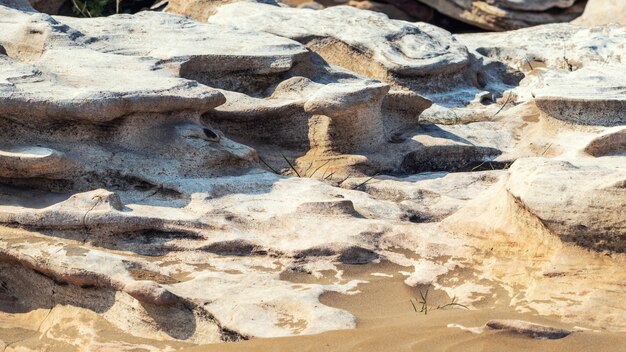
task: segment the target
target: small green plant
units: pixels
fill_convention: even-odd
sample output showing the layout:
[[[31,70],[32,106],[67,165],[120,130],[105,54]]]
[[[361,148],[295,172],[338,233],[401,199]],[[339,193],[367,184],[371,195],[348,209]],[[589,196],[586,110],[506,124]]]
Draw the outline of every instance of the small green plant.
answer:
[[[112,14],[114,8],[115,13],[119,13],[119,7],[122,0],[72,0],[73,8],[75,14],[84,17],[95,17],[104,16]]]
[[[423,313],[427,315],[429,310],[428,301],[429,288],[428,286],[424,292],[420,288],[419,291],[420,296],[419,301],[416,297],[415,304],[411,298],[410,302],[413,308],[416,313],[418,312],[418,304],[420,308],[419,313]],[[461,308],[470,309],[465,305],[461,304],[457,302],[457,296],[453,297],[451,302],[446,304],[437,306],[435,309],[443,309],[447,307],[456,306],[463,307]]]

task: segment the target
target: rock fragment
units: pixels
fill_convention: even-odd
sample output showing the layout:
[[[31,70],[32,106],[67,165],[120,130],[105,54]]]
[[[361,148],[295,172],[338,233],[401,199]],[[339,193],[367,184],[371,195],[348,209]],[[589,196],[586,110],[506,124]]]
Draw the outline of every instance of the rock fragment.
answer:
[[[560,339],[569,336],[572,332],[568,330],[546,326],[532,323],[520,320],[491,320],[486,323],[487,327],[498,330],[507,330],[519,334],[525,335],[533,338],[548,339]]]

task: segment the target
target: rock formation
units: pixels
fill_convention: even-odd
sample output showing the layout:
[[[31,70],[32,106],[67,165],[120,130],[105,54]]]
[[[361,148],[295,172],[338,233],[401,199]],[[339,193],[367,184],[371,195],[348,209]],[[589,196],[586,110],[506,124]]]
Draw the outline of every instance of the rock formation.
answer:
[[[444,14],[470,24],[486,29],[500,31],[518,29],[538,25],[559,22],[568,22],[581,15],[585,7],[585,1],[567,0],[483,0],[479,1],[461,0],[418,0]]]
[[[626,159],[624,67],[626,29],[617,25],[584,27],[568,24],[554,24],[502,33],[454,35],[433,25],[392,20],[381,14],[338,5],[318,11],[251,2],[205,5],[201,22],[171,13],[152,12],[87,19],[53,16],[34,11],[26,1],[0,0],[0,225],[0,346],[6,349],[65,350],[91,348],[96,350],[179,349],[193,345],[315,333],[357,327],[357,320],[349,311],[320,304],[320,295],[331,292],[355,295],[368,282],[347,277],[341,267],[385,262],[400,266],[405,284],[412,287],[431,287],[473,310],[498,303],[515,311],[560,316],[564,322],[612,331],[626,330],[626,302],[623,291],[626,244]],[[512,11],[545,11],[546,2],[498,1]],[[292,282],[286,278],[295,272],[310,276],[310,282]],[[573,1],[552,1],[550,7],[569,7]],[[535,39],[545,50],[529,45]]]

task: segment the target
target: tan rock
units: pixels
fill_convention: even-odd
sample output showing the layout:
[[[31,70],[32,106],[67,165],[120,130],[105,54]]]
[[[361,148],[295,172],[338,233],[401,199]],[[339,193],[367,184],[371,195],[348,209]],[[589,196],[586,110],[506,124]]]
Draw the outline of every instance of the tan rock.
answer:
[[[619,0],[589,0],[582,15],[573,21],[574,24],[589,26],[595,26],[612,23],[616,23],[625,26],[626,24],[626,3]]]

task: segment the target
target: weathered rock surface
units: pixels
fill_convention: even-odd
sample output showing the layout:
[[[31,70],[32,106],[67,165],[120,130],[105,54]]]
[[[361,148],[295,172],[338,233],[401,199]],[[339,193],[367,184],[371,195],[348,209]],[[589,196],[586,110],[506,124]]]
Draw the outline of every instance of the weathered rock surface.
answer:
[[[623,252],[626,244],[626,210],[623,206],[626,198],[626,171],[623,157],[604,156],[598,160],[583,159],[568,161],[534,159],[530,158],[518,160],[511,166],[509,179],[505,189],[530,212],[536,216],[549,230],[568,242],[574,242],[584,247],[600,250],[609,250]],[[558,194],[553,193],[558,189]]]
[[[585,1],[565,0],[546,1],[536,0],[471,1],[467,0],[418,0],[444,14],[470,24],[489,30],[503,31],[550,23],[571,21],[582,14],[585,7]]]
[[[202,23],[168,13],[144,13],[93,19],[53,17],[33,11],[26,2],[0,0],[0,330],[0,345],[35,349],[170,350],[200,344],[315,333],[358,326],[352,313],[319,303],[324,292],[356,294],[367,282],[345,278],[340,265],[367,265],[387,261],[404,269],[397,272],[408,286],[429,286],[474,309],[502,303],[512,309],[562,317],[566,322],[614,331],[626,329],[624,213],[625,158],[623,69],[624,28],[616,26],[585,28],[569,25],[549,25],[511,33],[454,36],[431,25],[390,20],[383,15],[342,6],[315,11],[254,3],[209,4]],[[567,48],[534,52],[528,63],[524,58],[534,35],[543,43]],[[506,1],[507,8],[541,10],[537,2]],[[293,282],[285,278],[294,273],[311,273],[309,282]],[[568,6],[569,2],[551,2],[552,6]]]
[[[605,24],[616,23],[622,25],[626,25],[626,3],[619,0],[588,0],[585,10],[581,16],[573,21],[575,24],[590,26],[596,26]]]
[[[383,15],[356,10],[348,7],[334,7],[318,11],[302,9],[296,9],[246,2],[239,2],[220,7],[215,15],[208,18],[209,23],[232,25],[242,29],[263,31],[305,42],[317,39],[318,43],[306,43],[310,46],[319,46],[318,50],[330,62],[356,71],[367,70],[361,73],[381,79],[389,75],[412,76],[421,76],[456,72],[468,65],[469,60],[466,49],[460,45],[446,32],[436,27],[425,24],[411,24],[399,21],[389,20]],[[333,61],[342,59],[342,63]]]
[[[614,25],[599,26],[588,28],[570,24],[551,24],[501,33],[463,34],[455,36],[458,41],[483,55],[495,60],[507,63],[517,69],[528,72],[538,68],[546,67],[552,69],[574,71],[589,65],[623,64],[626,47],[626,28]],[[541,48],[534,43],[541,43]]]
[[[260,30],[297,40],[332,64],[384,82],[391,86],[388,100],[394,107],[405,106],[411,110],[418,110],[408,104],[418,104],[422,95],[435,103],[435,109],[428,110],[423,116],[430,120],[464,120],[467,115],[476,120],[492,114],[498,109],[492,103],[507,90],[517,85],[521,77],[518,73],[507,69],[499,63],[468,53],[467,48],[455,40],[448,32],[428,24],[390,20],[384,15],[358,10],[344,6],[337,6],[318,11],[314,10],[289,8],[248,2],[237,2],[220,7],[215,14],[209,17],[208,22],[230,25],[249,30]],[[485,96],[488,104],[483,104]],[[451,86],[456,88],[450,91]]]
[[[545,85],[532,91],[537,105],[544,113],[559,119],[579,124],[611,126],[626,125],[626,90],[623,83],[626,79],[626,74],[623,69],[625,65],[597,65],[584,67],[575,71],[549,71],[544,73],[542,78]],[[580,87],[584,87],[584,90],[576,89],[571,89],[573,83]]]
[[[626,93],[622,83],[626,77],[623,69],[626,50],[626,27],[611,25],[587,28],[569,24],[553,24],[503,33],[486,34],[479,37],[474,34],[457,36],[458,40],[477,52],[496,60],[506,62],[512,67],[526,72],[527,76],[516,90],[517,95],[523,99],[532,98],[542,112],[552,117],[577,124],[610,126],[623,125],[625,116]],[[540,50],[529,44],[540,40],[544,49]]]

